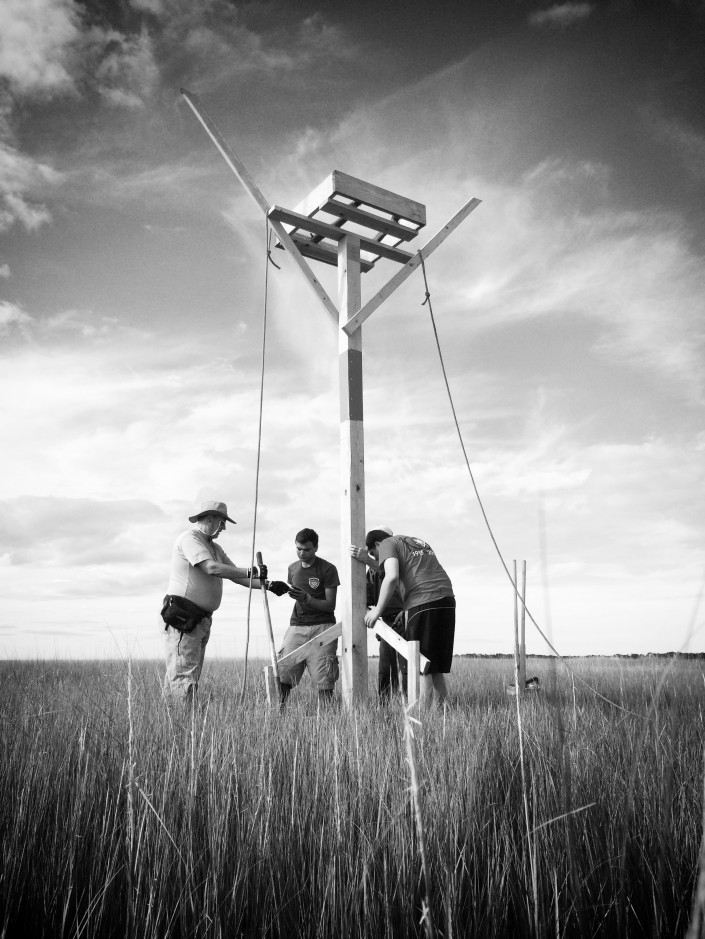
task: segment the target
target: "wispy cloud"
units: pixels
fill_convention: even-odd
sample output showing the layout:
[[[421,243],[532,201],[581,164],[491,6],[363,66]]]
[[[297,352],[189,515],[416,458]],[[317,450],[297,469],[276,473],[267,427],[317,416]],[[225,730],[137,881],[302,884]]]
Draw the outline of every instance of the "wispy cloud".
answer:
[[[34,194],[48,193],[62,181],[62,175],[49,165],[26,155],[7,145],[0,143],[0,231],[6,230],[18,222],[28,230],[34,231],[51,220],[51,214],[46,205],[34,199]]]
[[[529,23],[534,26],[541,27],[547,26],[551,27],[566,28],[589,17],[594,12],[594,4],[586,2],[567,2],[552,6],[546,9],[532,13],[529,17]]]
[[[111,105],[131,108],[135,107],[142,108],[159,85],[159,68],[155,59],[152,37],[144,26],[138,34],[132,35],[121,33],[113,29],[101,29],[93,28],[85,34],[83,41],[86,72],[94,84],[99,94]]]

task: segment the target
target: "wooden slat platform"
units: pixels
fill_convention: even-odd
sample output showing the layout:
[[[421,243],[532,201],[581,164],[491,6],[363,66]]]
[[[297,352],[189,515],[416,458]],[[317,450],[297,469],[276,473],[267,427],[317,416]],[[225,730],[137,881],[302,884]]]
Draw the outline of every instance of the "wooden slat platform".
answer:
[[[268,217],[293,227],[290,232],[294,240],[301,239],[299,232],[308,232],[313,235],[328,239],[337,243],[348,233],[344,228],[274,205],[268,212]],[[411,252],[359,235],[361,251],[406,264],[413,256]],[[337,260],[337,248],[335,254]]]
[[[303,255],[337,266],[337,243],[347,234],[356,234],[360,239],[362,273],[368,271],[379,259],[388,259],[404,265],[415,255],[399,246],[412,240],[425,225],[426,213],[424,204],[335,170],[293,211],[274,205],[267,213],[272,220],[292,227],[287,231]]]

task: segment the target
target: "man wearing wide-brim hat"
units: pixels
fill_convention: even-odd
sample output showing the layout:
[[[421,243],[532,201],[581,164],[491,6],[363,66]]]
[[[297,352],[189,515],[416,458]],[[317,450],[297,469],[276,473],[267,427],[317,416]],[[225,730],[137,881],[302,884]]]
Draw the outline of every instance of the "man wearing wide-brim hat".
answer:
[[[260,588],[267,576],[266,566],[249,569],[236,566],[215,541],[228,523],[235,524],[234,520],[229,517],[226,504],[218,501],[207,501],[188,520],[196,526],[179,535],[173,548],[169,586],[162,613],[165,624],[166,667],[165,690],[189,704],[194,698],[203,666],[205,650],[210,634],[213,614],[221,604],[224,578],[244,587]]]

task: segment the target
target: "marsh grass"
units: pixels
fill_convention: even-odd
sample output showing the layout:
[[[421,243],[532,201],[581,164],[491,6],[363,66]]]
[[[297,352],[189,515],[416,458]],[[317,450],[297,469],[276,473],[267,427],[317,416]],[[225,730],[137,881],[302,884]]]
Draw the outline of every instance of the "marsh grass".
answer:
[[[427,892],[438,936],[684,936],[698,873],[703,794],[703,676],[700,662],[680,662],[665,676],[663,661],[588,660],[573,662],[577,672],[617,706],[609,704],[544,660],[528,664],[545,690],[520,702],[526,782],[522,784],[515,700],[504,689],[513,677],[507,661],[460,659],[453,664],[450,708],[424,715],[414,734],[428,883],[424,884],[408,773],[402,704],[318,710],[316,696],[306,683],[292,695],[284,715],[266,710],[260,675],[255,667],[243,705],[238,702],[242,673],[234,663],[207,662],[199,708],[189,716],[173,712],[161,698],[162,665],[148,662],[118,663],[5,662],[0,665],[0,822],[2,861],[0,929],[6,937],[401,937],[422,935],[422,907]]]

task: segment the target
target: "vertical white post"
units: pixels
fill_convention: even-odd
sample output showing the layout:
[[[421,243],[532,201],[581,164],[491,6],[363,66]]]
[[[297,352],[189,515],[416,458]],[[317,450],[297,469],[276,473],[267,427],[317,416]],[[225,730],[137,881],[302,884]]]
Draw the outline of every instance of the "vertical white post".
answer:
[[[342,328],[359,309],[361,302],[360,242],[358,235],[348,234],[338,242],[338,275],[340,328],[339,337],[339,354],[341,510],[341,569],[342,605],[337,606],[343,623],[342,644],[342,688],[344,703],[349,706],[367,696],[367,630],[364,623],[366,607],[365,566],[354,560],[349,553],[349,545],[363,545],[365,534],[364,439],[363,422],[362,345],[361,328],[349,336]]]
[[[416,640],[410,640],[408,644],[407,679],[407,695],[408,707],[418,703],[420,694],[420,642]]]
[[[523,692],[524,688],[523,684],[520,684],[520,672],[521,674],[520,659],[519,626],[519,615],[518,611],[519,607],[518,590],[517,563],[514,559],[513,564],[514,594],[513,593],[514,606],[514,674],[516,691],[518,695]]]
[[[523,561],[522,585],[522,603],[520,627],[520,659],[519,657],[520,669],[519,678],[522,691],[525,687],[526,679],[526,656],[525,633],[526,611],[525,601],[526,599],[526,560]]]
[[[274,701],[277,696],[273,678],[273,667],[269,665],[264,667],[263,671],[264,673],[264,679],[267,703],[268,707],[272,707],[274,705]]]

